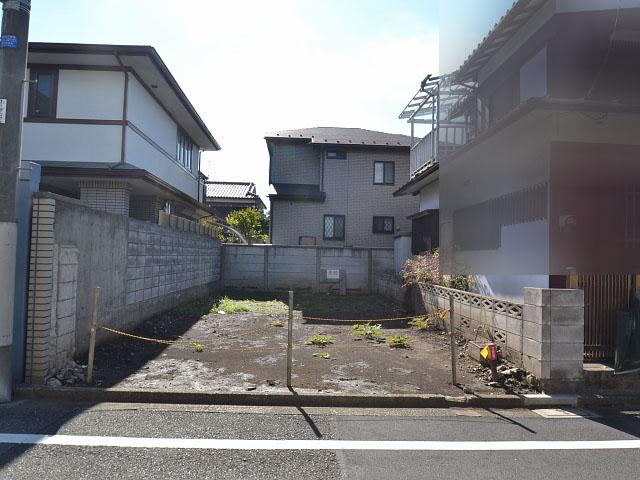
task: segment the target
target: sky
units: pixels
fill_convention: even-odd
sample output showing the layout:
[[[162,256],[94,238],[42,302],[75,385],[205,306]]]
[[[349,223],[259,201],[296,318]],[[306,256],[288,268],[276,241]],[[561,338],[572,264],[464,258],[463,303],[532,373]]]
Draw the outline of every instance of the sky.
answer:
[[[263,200],[268,193],[268,155],[264,135],[275,130],[321,126],[356,127],[409,135],[409,126],[397,116],[416,91],[422,78],[439,70],[438,32],[460,32],[460,43],[446,53],[448,64],[463,59],[505,10],[512,0],[441,0],[447,8],[439,8],[438,0],[184,0],[32,0],[30,41],[151,45],[156,49],[221,146],[221,151],[203,153],[201,169],[211,180],[254,181]]]

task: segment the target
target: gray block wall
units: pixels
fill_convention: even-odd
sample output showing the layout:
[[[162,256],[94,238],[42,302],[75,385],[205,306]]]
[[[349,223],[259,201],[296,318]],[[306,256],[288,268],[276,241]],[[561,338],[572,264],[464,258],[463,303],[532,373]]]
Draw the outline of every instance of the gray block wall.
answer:
[[[345,270],[347,289],[365,292],[373,291],[373,283],[376,277],[393,270],[393,249],[373,248],[332,248],[303,246],[246,245],[224,244],[222,250],[223,286],[234,288],[249,288],[267,290],[306,288],[319,291],[337,289],[339,284],[324,282],[323,272],[328,269]]]
[[[37,193],[34,197],[30,265],[29,299],[27,319],[27,351],[26,380],[32,383],[40,383],[70,359],[87,351],[88,345],[94,287],[100,286],[99,323],[122,330],[129,330],[146,318],[186,302],[209,294],[220,285],[220,244],[214,237],[193,232],[177,230],[89,208],[77,200],[49,193]],[[97,337],[98,343],[110,337],[101,330]]]
[[[524,288],[524,304],[517,303],[434,285],[422,284],[413,289],[413,310],[417,313],[432,313],[449,309],[449,295],[454,297],[454,317],[457,331],[469,340],[477,341],[481,343],[493,340],[500,349],[502,357],[535,375],[546,392],[574,392],[580,387],[583,377],[584,335],[584,294],[583,290],[562,289]],[[441,327],[448,329],[450,324],[448,319],[441,322]]]

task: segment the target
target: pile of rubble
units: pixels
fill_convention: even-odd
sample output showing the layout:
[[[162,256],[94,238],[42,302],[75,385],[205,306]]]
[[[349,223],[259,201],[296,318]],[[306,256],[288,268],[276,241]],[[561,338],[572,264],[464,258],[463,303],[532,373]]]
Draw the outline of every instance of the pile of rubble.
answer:
[[[73,361],[69,361],[64,368],[60,370],[54,375],[48,378],[46,382],[46,386],[55,387],[67,386],[85,383],[85,372],[87,367],[84,365],[80,365]]]
[[[502,361],[497,367],[498,376],[497,381],[493,379],[491,369],[487,366],[482,365],[475,367],[470,367],[469,372],[474,373],[476,377],[485,381],[487,386],[494,388],[504,388],[507,393],[528,393],[538,390],[538,379],[533,375],[504,361]]]

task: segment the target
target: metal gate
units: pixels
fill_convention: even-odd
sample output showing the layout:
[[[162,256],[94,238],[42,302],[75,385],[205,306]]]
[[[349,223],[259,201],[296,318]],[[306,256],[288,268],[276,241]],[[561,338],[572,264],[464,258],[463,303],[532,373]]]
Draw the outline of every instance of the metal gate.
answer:
[[[616,346],[616,312],[629,310],[633,289],[633,275],[611,274],[609,275],[579,275],[570,278],[571,288],[579,288],[584,290],[585,309],[584,316],[585,323],[584,340],[584,352],[585,360],[597,361],[606,360],[613,360]]]

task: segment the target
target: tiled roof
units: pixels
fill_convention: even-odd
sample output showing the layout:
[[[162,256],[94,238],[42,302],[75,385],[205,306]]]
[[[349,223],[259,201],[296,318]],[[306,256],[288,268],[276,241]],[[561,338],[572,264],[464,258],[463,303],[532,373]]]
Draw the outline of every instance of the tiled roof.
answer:
[[[255,196],[255,185],[251,182],[221,182],[223,181],[215,182],[206,182],[206,193],[207,197],[216,198],[234,198],[238,199],[251,198]]]
[[[328,144],[335,145],[339,144],[350,145],[385,146],[397,146],[409,147],[410,143],[410,137],[405,135],[388,133],[357,128],[321,127],[315,127],[274,132],[266,135],[266,139],[284,138],[299,139],[305,139],[315,144]]]

